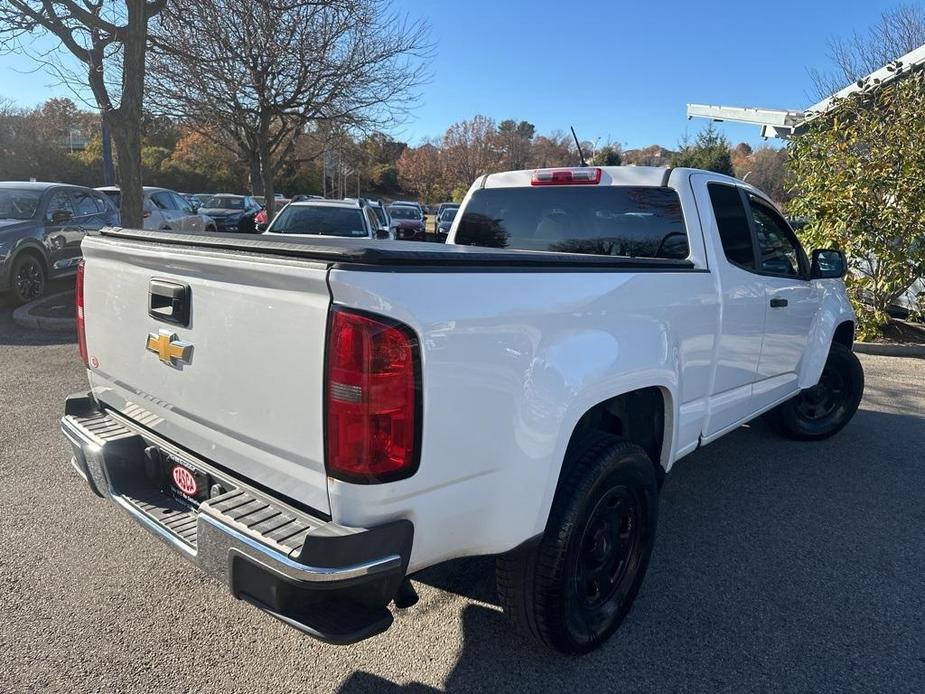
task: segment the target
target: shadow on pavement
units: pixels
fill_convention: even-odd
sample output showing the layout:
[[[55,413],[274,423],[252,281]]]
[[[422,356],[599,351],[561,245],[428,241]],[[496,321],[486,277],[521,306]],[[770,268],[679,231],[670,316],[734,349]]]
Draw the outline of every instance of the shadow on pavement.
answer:
[[[825,442],[805,443],[779,439],[760,421],[739,430],[677,463],[661,494],[659,535],[648,576],[633,610],[613,640],[597,652],[578,659],[548,653],[513,632],[501,612],[482,605],[465,605],[461,615],[463,641],[456,664],[440,691],[419,683],[400,685],[368,672],[355,672],[342,685],[340,692],[532,691],[848,691],[925,691],[925,421],[922,414],[893,414],[864,409],[841,434]],[[478,558],[451,562],[419,573],[415,580],[491,605],[496,603],[492,559]],[[888,398],[888,393],[870,393],[875,398]]]
[[[76,343],[76,332],[68,331],[55,331],[37,330],[23,327],[14,322],[12,316],[18,305],[9,293],[0,293],[0,345],[6,345],[37,346]],[[50,281],[46,293],[50,295],[73,289],[74,283],[74,277]]]
[[[76,331],[61,331],[39,330],[23,327],[14,322],[12,318],[13,308],[0,307],[0,346],[34,346],[57,345],[72,343],[76,344]]]

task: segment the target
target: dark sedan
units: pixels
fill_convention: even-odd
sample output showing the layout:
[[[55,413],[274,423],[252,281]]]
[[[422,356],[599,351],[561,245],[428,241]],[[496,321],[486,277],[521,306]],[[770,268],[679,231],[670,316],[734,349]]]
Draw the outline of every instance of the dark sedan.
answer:
[[[391,224],[396,239],[403,240],[415,240],[422,241],[426,240],[425,236],[424,221],[421,211],[416,207],[409,205],[393,205],[388,208],[389,215],[391,219]]]
[[[106,196],[89,188],[51,183],[0,181],[0,291],[9,291],[18,303],[26,303],[44,295],[49,280],[74,273],[81,256],[80,244],[85,232],[119,224],[119,213]]]
[[[216,194],[204,200],[198,213],[206,215],[214,220],[217,232],[231,232],[252,233],[256,232],[255,217],[262,208],[253,197],[229,194]]]

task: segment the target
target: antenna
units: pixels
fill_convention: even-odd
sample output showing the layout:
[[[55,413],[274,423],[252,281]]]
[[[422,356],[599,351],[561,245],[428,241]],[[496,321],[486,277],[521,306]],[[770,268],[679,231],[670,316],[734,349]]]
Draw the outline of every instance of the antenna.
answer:
[[[580,166],[584,167],[588,166],[586,161],[579,141],[576,134],[573,126],[570,127],[571,132],[576,143],[580,159]]]

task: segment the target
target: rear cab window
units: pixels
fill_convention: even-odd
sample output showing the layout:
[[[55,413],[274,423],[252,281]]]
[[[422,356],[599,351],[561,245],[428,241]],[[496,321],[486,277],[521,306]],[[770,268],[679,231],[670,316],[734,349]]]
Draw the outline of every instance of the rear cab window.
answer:
[[[674,189],[665,186],[610,186],[513,187],[481,189],[473,193],[458,222],[455,244],[512,249],[645,258],[686,259],[690,252],[680,199]]]
[[[271,233],[298,234],[351,237],[355,238],[368,236],[361,210],[356,208],[325,206],[288,205],[277,217],[267,231]]]

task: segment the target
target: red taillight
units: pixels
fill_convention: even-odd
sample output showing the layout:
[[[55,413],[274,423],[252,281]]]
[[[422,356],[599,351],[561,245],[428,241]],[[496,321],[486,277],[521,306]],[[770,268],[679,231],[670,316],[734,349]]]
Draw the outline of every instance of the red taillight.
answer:
[[[77,267],[75,289],[76,323],[79,353],[81,359],[86,366],[89,367],[89,361],[86,340],[84,306],[84,278],[85,262],[82,258],[78,263]]]
[[[420,435],[420,402],[419,363],[417,339],[407,326],[342,309],[335,309],[331,316],[327,346],[326,403],[326,467],[329,475],[348,481],[366,483],[389,481],[409,476],[415,472],[418,463]]]
[[[602,170],[598,168],[573,168],[571,169],[538,169],[534,171],[531,182],[532,186],[557,185],[600,184]]]

